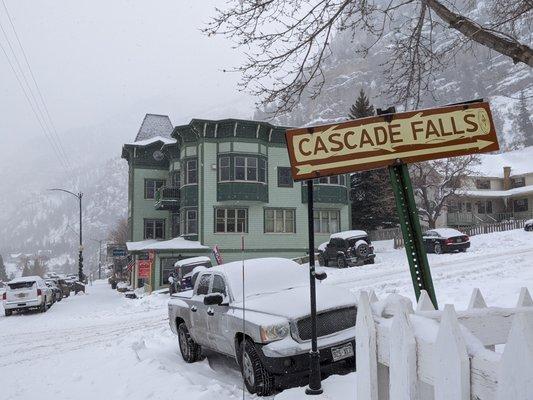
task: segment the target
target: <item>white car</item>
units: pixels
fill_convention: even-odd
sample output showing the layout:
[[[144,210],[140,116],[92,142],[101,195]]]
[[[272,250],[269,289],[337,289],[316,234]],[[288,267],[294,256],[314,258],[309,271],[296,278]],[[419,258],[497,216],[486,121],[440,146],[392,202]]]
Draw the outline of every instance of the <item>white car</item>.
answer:
[[[14,279],[7,283],[6,290],[3,295],[3,304],[6,316],[12,315],[13,311],[25,311],[33,309],[37,309],[44,313],[53,304],[53,296],[52,289],[48,287],[43,279],[38,276],[29,276]]]

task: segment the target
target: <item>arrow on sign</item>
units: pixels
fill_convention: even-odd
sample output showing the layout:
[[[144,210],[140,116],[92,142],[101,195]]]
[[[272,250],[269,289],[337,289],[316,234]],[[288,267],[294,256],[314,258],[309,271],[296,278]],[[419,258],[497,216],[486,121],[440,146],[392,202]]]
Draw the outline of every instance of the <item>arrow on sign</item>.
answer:
[[[311,173],[318,171],[344,167],[349,166],[365,164],[370,164],[375,162],[392,160],[396,159],[395,150],[389,154],[364,158],[346,160],[316,165],[307,164],[295,166],[298,170],[298,175],[302,175]],[[452,145],[440,148],[432,148],[402,152],[401,153],[401,157],[414,157],[422,155],[444,153],[455,151],[461,151],[473,149],[483,149],[493,144],[493,142],[482,140],[478,140],[474,143]]]

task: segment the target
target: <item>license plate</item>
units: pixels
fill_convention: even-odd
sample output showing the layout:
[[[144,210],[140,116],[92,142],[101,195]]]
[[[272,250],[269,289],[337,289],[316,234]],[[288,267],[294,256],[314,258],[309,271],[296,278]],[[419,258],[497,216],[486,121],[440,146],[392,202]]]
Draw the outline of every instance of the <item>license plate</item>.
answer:
[[[18,303],[17,306],[21,307],[22,306],[26,306],[26,303]]]
[[[349,343],[342,346],[332,348],[331,350],[333,359],[334,362],[350,357],[354,357],[354,352],[353,347],[351,343]]]
[[[16,297],[22,298],[26,297],[26,294],[25,293],[21,293],[16,295],[18,296]]]

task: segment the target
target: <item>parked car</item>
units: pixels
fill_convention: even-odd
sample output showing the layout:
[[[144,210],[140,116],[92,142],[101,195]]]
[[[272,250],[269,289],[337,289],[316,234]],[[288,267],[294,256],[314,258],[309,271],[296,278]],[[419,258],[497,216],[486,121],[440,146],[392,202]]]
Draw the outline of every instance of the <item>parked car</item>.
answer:
[[[438,254],[449,252],[465,252],[470,246],[470,241],[468,236],[458,230],[450,228],[439,228],[425,231],[423,239],[428,253],[432,252]]]
[[[3,296],[3,304],[6,316],[12,315],[13,311],[25,311],[33,309],[37,309],[44,313],[53,305],[53,295],[52,291],[41,277],[35,276],[29,276],[14,279],[7,283],[7,288]]]
[[[63,297],[63,293],[62,291],[57,285],[53,279],[45,279],[45,282],[48,287],[52,290],[53,298],[53,302],[57,302],[61,301]]]
[[[525,231],[533,231],[533,219],[532,219],[525,221],[524,228]]]
[[[55,281],[57,286],[61,289],[63,297],[69,297],[70,295],[70,287],[68,283],[63,279],[62,278],[58,278],[53,281]]]
[[[309,272],[294,261],[278,258],[264,258],[243,261],[234,262],[200,271],[193,290],[173,294],[168,302],[170,328],[178,337],[180,351],[184,360],[189,363],[201,360],[206,349],[235,358],[239,365],[248,391],[263,396],[270,395],[277,389],[307,379],[309,371],[309,352],[311,348],[311,321],[309,299]],[[322,372],[326,374],[339,369],[353,370],[355,344],[354,331],[357,310],[354,297],[349,291],[328,285],[317,284],[317,312],[318,343]],[[246,310],[243,322],[243,306]],[[324,272],[319,279],[326,278]],[[245,280],[243,288],[243,267]]]
[[[354,230],[350,231],[344,231],[330,235],[330,241],[319,246],[318,251],[318,260],[321,265],[326,267],[335,265],[340,268],[344,268],[350,266],[360,266],[364,264],[373,264],[375,260],[374,248],[366,232],[361,230]]]
[[[176,262],[174,272],[176,277],[177,283],[177,291],[191,290],[193,288],[195,279],[198,275],[200,271],[212,267],[212,264],[210,258],[205,256],[199,256],[197,257],[187,258]]]

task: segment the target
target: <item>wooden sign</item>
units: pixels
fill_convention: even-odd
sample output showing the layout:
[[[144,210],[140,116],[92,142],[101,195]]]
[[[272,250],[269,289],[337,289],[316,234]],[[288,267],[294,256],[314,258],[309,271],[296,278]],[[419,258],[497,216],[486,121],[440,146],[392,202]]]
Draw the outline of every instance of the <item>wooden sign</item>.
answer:
[[[496,151],[499,147],[490,109],[488,102],[479,102],[466,104],[371,117],[348,121],[343,123],[288,130],[286,134],[286,139],[292,171],[293,179],[297,181],[319,177],[386,167],[400,161],[408,163],[469,154]]]

